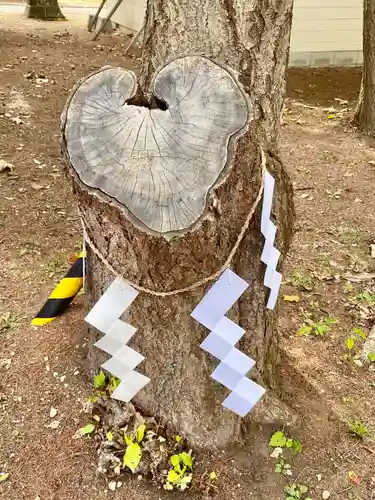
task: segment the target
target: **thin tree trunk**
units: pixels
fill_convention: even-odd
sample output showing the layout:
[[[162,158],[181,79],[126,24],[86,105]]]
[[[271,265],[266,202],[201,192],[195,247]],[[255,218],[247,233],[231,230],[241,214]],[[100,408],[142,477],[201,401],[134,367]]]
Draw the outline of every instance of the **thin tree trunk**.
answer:
[[[363,56],[364,60],[363,67],[363,73],[358,104],[353,119],[353,123],[358,126],[360,130],[370,135],[375,135],[375,0],[364,0],[363,23]]]
[[[43,20],[53,21],[58,20],[66,20],[65,16],[63,15],[61,11],[57,0],[28,0],[25,12],[26,17],[38,19]]]
[[[114,203],[79,180],[69,152],[65,151],[74,182],[74,188],[90,236],[99,250],[112,264],[117,272],[131,281],[151,289],[166,290],[182,288],[214,273],[222,266],[234,245],[259,190],[261,178],[260,147],[265,151],[268,169],[276,179],[276,196],[273,219],[277,225],[277,247],[284,258],[289,246],[294,216],[291,184],[279,158],[278,141],[285,86],[285,71],[287,66],[292,13],[292,0],[260,0],[252,2],[245,0],[183,0],[177,1],[149,0],[146,15],[143,62],[140,80],[140,91],[132,103],[152,100],[152,77],[171,60],[189,55],[206,56],[237,77],[252,107],[251,118],[245,133],[240,136],[228,161],[225,180],[217,186],[203,215],[188,231],[167,240],[163,235],[145,230]],[[221,404],[228,392],[209,378],[217,363],[198,346],[210,332],[189,316],[207,290],[207,286],[170,297],[157,297],[141,292],[122,319],[139,328],[129,345],[146,357],[137,370],[151,378],[151,383],[138,393],[135,400],[140,409],[185,434],[195,446],[222,447],[238,438],[241,420],[234,414],[224,409]],[[249,375],[271,390],[277,386],[278,334],[275,325],[275,314],[265,308],[267,291],[263,284],[265,269],[260,260],[264,240],[260,232],[260,212],[258,208],[231,264],[231,269],[251,285],[228,315],[247,331],[238,347],[256,360],[256,366]],[[89,257],[88,295],[90,308],[115,278],[91,251]],[[104,356],[91,344],[103,334],[91,331],[90,365],[93,373],[97,371]],[[69,115],[65,115],[65,123],[69,124]]]

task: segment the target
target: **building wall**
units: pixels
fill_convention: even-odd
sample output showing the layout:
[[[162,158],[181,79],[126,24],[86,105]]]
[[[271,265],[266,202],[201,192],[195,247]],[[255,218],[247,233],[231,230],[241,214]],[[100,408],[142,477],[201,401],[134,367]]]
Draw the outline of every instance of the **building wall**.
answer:
[[[123,31],[133,32],[137,32],[142,26],[145,14],[146,0],[123,0],[122,2],[112,17],[112,21],[117,24],[125,30]],[[107,0],[106,5],[108,14],[116,2],[116,0]]]
[[[363,64],[362,47],[363,0],[295,0],[294,5],[291,41],[290,66],[323,66],[334,65],[338,66]]]
[[[362,51],[362,34],[363,0],[294,0],[293,23],[291,41],[290,66],[350,66],[362,64],[363,60]],[[146,0],[124,0],[111,19],[127,31],[138,31],[143,24]],[[112,8],[116,0],[107,0],[107,13]]]

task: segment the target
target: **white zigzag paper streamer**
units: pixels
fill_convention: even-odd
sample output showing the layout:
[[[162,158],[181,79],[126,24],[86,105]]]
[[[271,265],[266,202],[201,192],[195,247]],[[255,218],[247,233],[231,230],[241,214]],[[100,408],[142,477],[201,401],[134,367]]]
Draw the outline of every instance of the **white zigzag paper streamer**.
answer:
[[[265,243],[261,257],[261,261],[266,265],[266,269],[264,281],[264,285],[270,289],[270,293],[267,304],[267,308],[273,310],[275,307],[281,283],[282,276],[276,269],[280,254],[280,253],[274,246],[276,234],[276,227],[271,220],[272,203],[274,191],[275,181],[271,174],[266,170],[264,180],[264,187],[263,202],[261,220],[261,232],[265,239]]]
[[[241,327],[225,316],[229,310],[249,286],[245,281],[228,268],[209,290],[191,314],[192,317],[211,331],[200,347],[221,361],[210,377],[232,391],[222,404],[226,407],[242,417],[246,415],[266,391],[254,382],[245,376],[256,362],[237,349],[235,345],[245,333]]]
[[[94,345],[113,356],[101,366],[101,367],[121,380],[119,385],[110,397],[128,402],[146,385],[150,382],[149,378],[133,370],[144,360],[144,357],[126,345],[136,331],[136,328],[119,319],[122,314],[131,304],[137,296],[138,292],[126,282],[118,278],[116,278],[87,315],[84,321],[106,334]]]

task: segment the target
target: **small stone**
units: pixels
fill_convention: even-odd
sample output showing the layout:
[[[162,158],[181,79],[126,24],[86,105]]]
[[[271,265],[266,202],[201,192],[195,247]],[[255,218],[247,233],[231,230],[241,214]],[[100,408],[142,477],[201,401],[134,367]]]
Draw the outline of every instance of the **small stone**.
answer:
[[[50,412],[50,418],[54,418],[57,414],[58,412],[56,408],[51,407]]]
[[[58,376],[58,372],[53,372],[53,377],[57,377]]]
[[[322,496],[323,500],[328,500],[330,497],[330,492],[326,490],[324,492],[323,490]]]
[[[121,487],[123,483],[120,481],[118,481],[117,484],[117,488],[120,488]]]
[[[60,381],[63,382],[65,381],[66,377],[66,375],[62,375],[60,378]]]
[[[372,244],[371,247],[371,257],[374,258],[375,258],[375,244]]]
[[[57,429],[59,427],[60,423],[59,421],[55,420],[53,421],[48,425],[46,426],[49,428],[53,429]]]
[[[322,475],[321,474],[317,474],[317,479],[319,483],[322,479]]]
[[[121,469],[119,465],[114,468],[114,473],[118,475],[121,473]]]
[[[74,371],[74,375],[78,375],[79,374],[79,370],[75,370],[77,371]]]
[[[115,491],[116,489],[116,482],[114,481],[112,481],[108,483],[108,487],[110,491]]]
[[[281,454],[282,456],[283,451],[281,447],[276,447],[272,452],[270,455],[271,458],[275,458],[277,459]]]

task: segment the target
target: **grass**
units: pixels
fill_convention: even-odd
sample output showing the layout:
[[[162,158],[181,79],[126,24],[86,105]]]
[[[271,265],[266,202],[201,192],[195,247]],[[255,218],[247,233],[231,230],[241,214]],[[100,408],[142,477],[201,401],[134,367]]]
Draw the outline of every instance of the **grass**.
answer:
[[[3,333],[17,326],[18,318],[14,313],[10,312],[2,312],[4,313],[0,313],[0,333]]]

